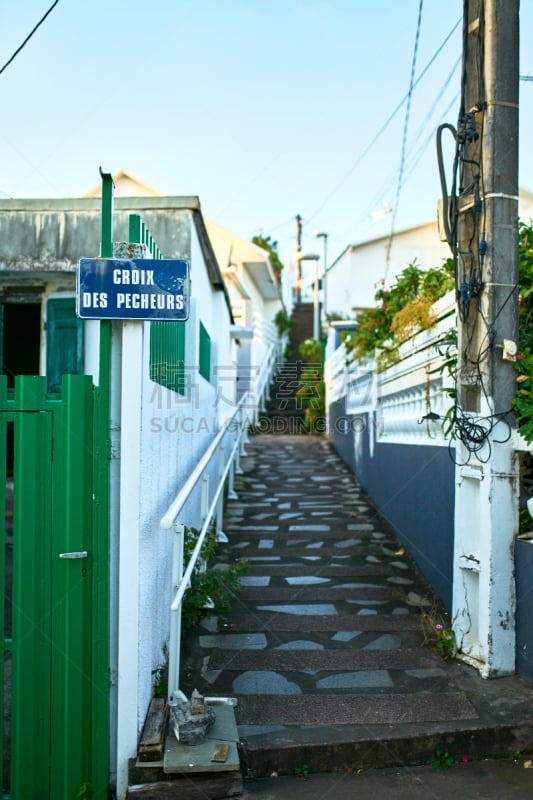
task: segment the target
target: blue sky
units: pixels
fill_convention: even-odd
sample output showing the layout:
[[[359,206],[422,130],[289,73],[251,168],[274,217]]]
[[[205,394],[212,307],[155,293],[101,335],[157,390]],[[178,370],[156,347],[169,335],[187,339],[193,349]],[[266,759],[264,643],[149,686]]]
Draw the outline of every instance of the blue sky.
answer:
[[[169,195],[199,195],[204,214],[247,239],[260,231],[278,241],[282,259],[290,262],[296,247],[296,214],[303,216],[303,250],[322,252],[315,231],[328,232],[330,262],[350,243],[389,233],[391,217],[373,223],[371,214],[396,203],[406,103],[363,158],[364,152],[408,92],[420,0],[152,0],[148,3],[137,0],[62,0],[0,78],[0,197],[75,197],[99,182],[98,167],[114,173],[123,167]],[[404,178],[395,216],[396,229],[434,219],[439,192],[434,130],[441,121],[456,123],[460,74],[461,23],[413,91],[407,136]],[[419,76],[462,16],[462,0],[424,0],[415,75]],[[0,7],[0,67],[6,62],[51,4],[53,0],[2,0]],[[533,82],[521,82],[521,185],[533,192],[533,162],[530,144],[533,125]],[[533,75],[533,50],[527,44],[533,33],[533,0],[521,0],[522,75]]]

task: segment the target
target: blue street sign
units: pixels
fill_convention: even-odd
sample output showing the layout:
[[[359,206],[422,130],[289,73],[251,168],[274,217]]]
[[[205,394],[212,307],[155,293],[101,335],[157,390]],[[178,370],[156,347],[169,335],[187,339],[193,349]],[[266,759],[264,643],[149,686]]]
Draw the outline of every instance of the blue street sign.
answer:
[[[83,319],[162,320],[177,320],[184,321],[188,319],[190,302],[189,263],[184,260],[116,259],[81,258],[78,263],[76,304],[77,315]]]

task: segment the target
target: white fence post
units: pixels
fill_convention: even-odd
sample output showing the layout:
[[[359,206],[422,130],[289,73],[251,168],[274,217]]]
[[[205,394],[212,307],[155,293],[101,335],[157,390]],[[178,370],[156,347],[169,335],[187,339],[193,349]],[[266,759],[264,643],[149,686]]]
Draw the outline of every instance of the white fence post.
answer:
[[[181,607],[171,612],[169,651],[169,666],[168,689],[169,698],[175,698],[180,694],[179,683],[181,640]],[[180,585],[183,574],[183,560],[184,546],[185,526],[178,522],[173,525],[174,537],[172,560],[172,592],[174,595]]]
[[[219,495],[216,512],[216,538],[218,543],[228,543],[228,538],[222,529],[224,506],[224,490],[223,488]],[[225,448],[222,442],[219,447],[218,470],[218,480],[219,484],[224,482],[225,458]]]

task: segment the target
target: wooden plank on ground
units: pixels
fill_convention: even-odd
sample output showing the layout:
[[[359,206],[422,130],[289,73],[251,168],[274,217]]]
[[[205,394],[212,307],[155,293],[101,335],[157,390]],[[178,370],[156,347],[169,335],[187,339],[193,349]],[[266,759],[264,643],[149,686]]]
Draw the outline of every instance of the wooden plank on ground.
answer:
[[[153,698],[150,705],[146,719],[138,751],[138,760],[142,762],[154,762],[161,761],[163,757],[163,753],[167,715],[167,706],[164,698]]]

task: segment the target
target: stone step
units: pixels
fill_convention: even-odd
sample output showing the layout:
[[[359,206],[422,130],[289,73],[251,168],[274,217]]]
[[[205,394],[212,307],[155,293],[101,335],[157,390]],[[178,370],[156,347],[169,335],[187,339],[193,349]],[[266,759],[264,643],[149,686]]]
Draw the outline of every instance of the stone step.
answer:
[[[303,672],[310,670],[319,672],[328,671],[395,670],[429,669],[441,667],[442,659],[435,654],[419,649],[407,649],[398,651],[384,650],[362,650],[274,649],[226,650],[219,648],[210,655],[209,669],[220,669],[226,671],[270,670],[283,673],[296,671]]]
[[[363,563],[359,567],[351,565],[347,566],[340,564],[333,564],[329,561],[317,572],[317,567],[306,564],[301,564],[297,566],[280,563],[260,564],[250,564],[248,575],[254,576],[285,577],[294,577],[301,578],[318,576],[322,578],[329,577],[361,577],[390,576],[395,574],[394,568],[388,565],[367,565]]]
[[[239,695],[236,710],[237,724],[272,725],[294,726],[299,725],[383,725],[464,720],[477,720],[479,715],[463,691],[443,691],[441,695],[431,692],[388,694],[365,694],[363,703],[360,694],[332,695],[328,694],[294,695]]]
[[[412,650],[419,652],[428,638],[420,626],[413,630],[393,629],[381,630],[367,629],[357,630],[355,626],[341,630],[330,629],[310,630],[304,627],[288,630],[281,624],[279,629],[269,625],[267,618],[256,620],[256,627],[247,630],[235,629],[231,623],[217,633],[207,633],[199,636],[199,644],[203,651],[212,651],[217,649],[228,650],[248,650],[265,652],[269,650],[319,650],[328,651],[341,650],[354,651],[387,650],[394,652],[408,652]]]
[[[291,632],[295,631],[306,632],[333,631],[337,632],[350,631],[368,631],[377,632],[400,631],[421,631],[420,615],[416,613],[412,614],[339,615],[301,615],[265,612],[256,612],[248,614],[230,613],[227,621],[231,626],[231,631],[284,631]]]
[[[245,540],[232,534],[232,539],[230,543],[225,549],[225,554],[230,553],[235,557],[242,557],[245,547],[245,558],[268,556],[280,559],[306,559],[310,556],[315,556],[321,561],[315,561],[316,564],[321,563],[329,564],[331,559],[339,556],[343,558],[348,555],[363,562],[369,556],[376,558],[383,559],[377,547],[358,545],[347,546],[342,548],[325,545],[318,547],[312,544],[305,544],[296,546],[279,544],[281,537],[273,540],[273,547],[259,547],[255,544],[247,544]],[[276,562],[272,561],[272,566]]]
[[[257,535],[266,538],[277,538],[286,539],[288,533],[291,540],[304,539],[309,540],[309,533],[319,533],[320,537],[315,537],[315,541],[327,540],[342,541],[349,538],[355,532],[348,530],[340,530],[336,525],[332,531],[331,526],[318,523],[314,525],[309,523],[304,525],[295,525],[293,521],[278,521],[278,525],[270,520],[268,524],[251,524],[251,519],[242,522],[233,520],[228,520],[224,527],[227,532],[237,533],[248,536]],[[375,544],[368,535],[369,544]],[[356,537],[361,538],[358,531]],[[237,541],[235,536],[232,541]],[[395,543],[391,539],[391,545]]]
[[[403,598],[403,594],[398,587],[374,586],[361,585],[357,586],[331,585],[326,586],[320,585],[311,588],[306,586],[290,588],[282,587],[274,587],[270,592],[266,592],[264,587],[244,587],[239,589],[238,596],[240,601],[251,601],[257,604],[266,605],[270,596],[270,602],[274,601],[281,604],[309,601],[318,604],[345,598],[365,600],[391,600],[393,592]]]
[[[474,758],[505,754],[524,747],[533,740],[533,690],[524,703],[524,686],[512,680],[482,681],[474,670],[456,660],[446,661],[434,651],[434,636],[428,626],[444,614],[417,568],[324,437],[275,435],[252,437],[241,464],[245,473],[234,480],[239,500],[227,502],[223,528],[231,540],[217,555],[221,562],[247,558],[251,568],[240,589],[232,593],[232,607],[224,624],[217,625],[212,616],[186,633],[180,686],[188,695],[197,687],[206,697],[236,697],[241,764],[247,776],[292,775],[305,764],[308,771],[345,771],[430,761],[438,747]],[[424,605],[431,606],[429,617],[421,613]]]

